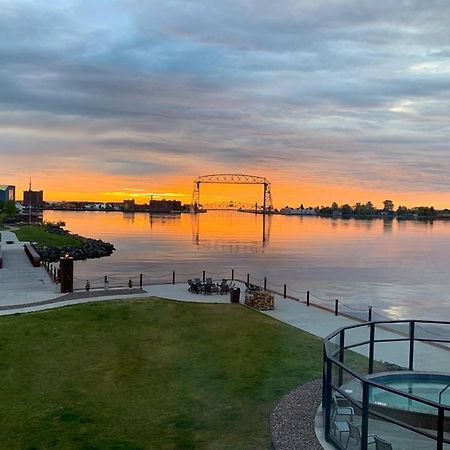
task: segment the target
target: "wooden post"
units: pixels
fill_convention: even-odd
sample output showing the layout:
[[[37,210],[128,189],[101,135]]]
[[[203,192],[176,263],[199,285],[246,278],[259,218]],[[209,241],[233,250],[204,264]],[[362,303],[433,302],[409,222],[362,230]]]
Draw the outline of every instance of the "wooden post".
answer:
[[[264,291],[268,290],[267,289],[267,277],[264,277]]]
[[[251,275],[247,274],[247,284],[251,283],[250,282],[250,276]]]
[[[284,296],[285,300],[287,296],[287,286],[288,285],[284,284]]]
[[[370,306],[368,310],[368,321],[371,322],[372,320],[372,306]]]
[[[140,289],[142,289],[143,283],[143,275],[141,272],[140,277]]]
[[[232,269],[231,272],[231,280],[234,281],[234,269]]]
[[[335,316],[338,316],[338,306],[339,300],[337,299],[335,299]]]
[[[174,270],[172,273],[172,284],[174,285],[176,281],[176,277],[175,272]]]
[[[310,291],[307,291],[307,295],[306,302],[307,306],[310,306]]]
[[[205,282],[206,277],[206,273],[203,269],[203,282]]]

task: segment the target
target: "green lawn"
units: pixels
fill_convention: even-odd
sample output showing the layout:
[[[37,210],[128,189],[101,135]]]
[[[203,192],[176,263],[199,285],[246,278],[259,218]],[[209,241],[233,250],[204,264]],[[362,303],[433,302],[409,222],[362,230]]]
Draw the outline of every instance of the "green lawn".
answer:
[[[82,247],[84,240],[81,238],[69,235],[62,235],[48,232],[46,226],[32,225],[24,225],[14,232],[20,241],[28,241],[37,242],[39,246],[56,247],[62,247],[66,246],[75,247]]]
[[[257,449],[270,449],[268,415],[277,400],[297,385],[321,376],[322,358],[321,340],[242,306],[229,304],[217,305],[194,304],[150,298],[123,302],[94,303],[29,314],[0,317],[0,396],[2,404],[0,411],[1,448],[8,449]]]

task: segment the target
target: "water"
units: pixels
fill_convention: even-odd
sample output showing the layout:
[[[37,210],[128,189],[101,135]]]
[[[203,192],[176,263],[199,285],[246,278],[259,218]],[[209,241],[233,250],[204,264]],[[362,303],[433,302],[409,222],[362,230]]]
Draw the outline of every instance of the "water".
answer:
[[[446,405],[450,405],[450,388],[448,387],[450,382],[450,377],[446,376],[428,374],[424,375],[420,374],[401,374],[381,377],[374,379],[379,383],[415,396],[438,403]],[[419,402],[414,401],[391,392],[374,388],[371,393],[371,401],[377,403],[409,410],[436,412],[435,408]]]
[[[368,306],[373,306],[376,313],[389,318],[450,320],[450,222],[438,221],[431,223],[415,221],[349,220],[308,217],[269,216],[265,219],[260,215],[223,211],[211,211],[201,215],[151,216],[145,213],[44,211],[44,220],[51,221],[63,220],[68,230],[85,236],[99,238],[113,243],[117,250],[112,257],[75,263],[75,273],[80,287],[87,279],[92,280],[107,275],[125,280],[132,275],[144,274],[144,279],[170,279],[173,269],[182,280],[200,275],[203,270],[215,277],[230,276],[232,268],[241,279],[250,273],[252,281],[261,283],[264,276],[268,278],[268,287],[282,289],[283,283],[288,285],[288,293],[304,299],[306,290],[312,291],[311,301],[332,307],[336,298],[342,302],[341,307],[356,314],[366,315]]]

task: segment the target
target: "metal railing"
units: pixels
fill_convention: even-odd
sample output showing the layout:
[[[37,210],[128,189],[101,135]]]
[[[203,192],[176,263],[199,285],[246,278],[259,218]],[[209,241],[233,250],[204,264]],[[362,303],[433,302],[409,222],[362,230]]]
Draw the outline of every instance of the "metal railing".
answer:
[[[376,439],[391,443],[392,449],[401,448],[433,449],[442,450],[450,445],[450,404],[442,404],[442,390],[435,400],[413,393],[411,386],[405,390],[376,381],[388,376],[399,381],[417,377],[443,377],[445,385],[450,377],[448,369],[440,374],[434,372],[430,358],[428,373],[415,372],[418,345],[427,345],[420,357],[429,352],[442,351],[443,361],[449,362],[450,322],[404,320],[371,322],[341,328],[324,339],[323,390],[322,401],[325,439],[339,449],[347,449],[351,438],[353,447],[365,450],[371,448]],[[397,346],[396,351],[400,359],[407,363],[407,367],[396,366],[397,372],[386,375],[388,368],[375,359],[375,354],[386,352],[386,345]],[[354,349],[362,350],[368,355],[367,359],[355,357]],[[381,376],[376,372],[385,372]],[[358,431],[355,438],[355,426]]]

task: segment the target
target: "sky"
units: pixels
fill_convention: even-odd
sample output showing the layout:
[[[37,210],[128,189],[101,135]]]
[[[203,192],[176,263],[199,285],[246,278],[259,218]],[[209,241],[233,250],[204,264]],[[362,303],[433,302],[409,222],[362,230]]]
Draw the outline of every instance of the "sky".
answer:
[[[247,0],[151,0],[41,1],[0,0],[0,184],[16,184],[19,199],[31,176],[34,189],[44,189],[46,200],[83,200],[120,201],[131,197],[144,204],[150,194],[190,202],[193,180],[202,175],[221,173],[245,173],[269,178],[275,207],[371,201],[378,205],[387,197],[396,204],[450,207],[450,4],[449,0]],[[223,186],[220,192],[204,189],[205,197],[238,201],[253,198],[255,191]]]

